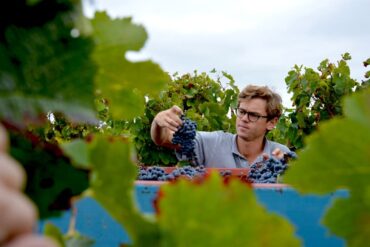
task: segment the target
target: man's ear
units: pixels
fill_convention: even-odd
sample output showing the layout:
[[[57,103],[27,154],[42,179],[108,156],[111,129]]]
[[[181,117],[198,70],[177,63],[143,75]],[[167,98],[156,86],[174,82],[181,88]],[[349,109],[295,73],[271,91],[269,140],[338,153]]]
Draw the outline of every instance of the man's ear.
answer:
[[[269,131],[273,129],[274,129],[274,128],[278,122],[279,119],[276,117],[272,118],[274,119],[268,120],[266,129]]]

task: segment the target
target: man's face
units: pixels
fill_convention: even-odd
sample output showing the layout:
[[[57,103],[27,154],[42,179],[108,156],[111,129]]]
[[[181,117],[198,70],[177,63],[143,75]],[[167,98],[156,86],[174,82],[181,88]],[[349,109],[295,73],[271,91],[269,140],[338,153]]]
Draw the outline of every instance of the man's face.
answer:
[[[241,100],[239,107],[239,111],[243,116],[237,116],[236,121],[236,128],[238,137],[246,141],[252,141],[264,137],[267,130],[273,129],[276,124],[277,119],[267,120],[266,104],[266,100],[258,98],[248,100]],[[250,115],[249,117],[251,120],[248,119],[248,115]]]

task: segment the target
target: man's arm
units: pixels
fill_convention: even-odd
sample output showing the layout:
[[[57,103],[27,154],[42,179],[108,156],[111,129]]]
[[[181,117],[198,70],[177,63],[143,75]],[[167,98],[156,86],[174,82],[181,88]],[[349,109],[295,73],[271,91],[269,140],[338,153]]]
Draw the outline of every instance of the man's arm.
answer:
[[[177,131],[178,127],[183,123],[180,117],[184,112],[178,106],[174,106],[169,109],[162,111],[157,114],[153,120],[151,127],[151,137],[154,143],[159,146],[167,147],[173,149],[175,149],[179,146],[172,143],[173,134]]]

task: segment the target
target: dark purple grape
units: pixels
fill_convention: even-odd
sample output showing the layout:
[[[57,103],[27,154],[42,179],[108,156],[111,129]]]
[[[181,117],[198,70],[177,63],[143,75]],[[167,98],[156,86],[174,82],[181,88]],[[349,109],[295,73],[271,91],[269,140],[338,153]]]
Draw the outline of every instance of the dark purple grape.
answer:
[[[183,116],[181,116],[182,124],[179,128],[174,134],[172,141],[173,144],[177,144],[180,145],[180,150],[179,148],[178,152],[182,157],[186,161],[188,161],[193,164],[197,164],[196,159],[194,152],[195,141],[194,141],[196,134],[196,130],[197,126],[195,122]]]
[[[287,163],[290,159],[294,159],[298,156],[293,152],[289,152],[283,155],[285,156],[280,160],[277,159],[273,157],[267,160],[253,164],[250,168],[248,176],[248,179],[253,183],[276,183],[277,181],[277,177],[285,172],[287,168],[288,168]]]

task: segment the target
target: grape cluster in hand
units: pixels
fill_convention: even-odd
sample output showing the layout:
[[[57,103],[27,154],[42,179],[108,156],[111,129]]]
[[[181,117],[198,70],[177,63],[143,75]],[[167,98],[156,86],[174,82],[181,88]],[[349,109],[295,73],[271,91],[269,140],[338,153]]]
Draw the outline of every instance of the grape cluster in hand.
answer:
[[[181,116],[182,124],[178,130],[174,133],[172,141],[173,144],[179,144],[181,148],[177,151],[183,158],[185,155],[185,160],[190,161],[194,161],[195,159],[194,149],[195,143],[194,138],[195,140],[197,126],[195,122],[187,118],[183,115]]]
[[[294,158],[296,158],[296,154],[293,152],[289,152],[285,154],[283,158],[279,160],[275,158],[272,157],[267,160],[253,164],[251,167],[248,175],[248,179],[253,183],[277,183],[277,179],[279,175],[283,174],[288,167],[287,163],[288,163],[289,159]]]

